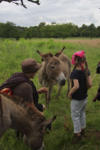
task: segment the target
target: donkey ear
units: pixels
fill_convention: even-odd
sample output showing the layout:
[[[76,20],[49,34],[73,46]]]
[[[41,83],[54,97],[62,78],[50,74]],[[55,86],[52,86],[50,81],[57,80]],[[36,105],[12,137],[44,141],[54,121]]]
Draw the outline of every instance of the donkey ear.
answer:
[[[56,57],[59,57],[63,52],[65,48],[65,45],[60,51],[55,54]]]
[[[47,131],[46,130],[46,129],[51,130],[52,125],[53,121],[57,120],[56,119],[56,116],[54,116],[49,120],[45,120],[42,125],[43,129],[43,132]]]
[[[48,61],[52,56],[53,58],[53,54],[51,53],[47,53],[45,54],[41,53],[38,49],[37,52],[42,58],[42,61]]]
[[[43,54],[42,57],[42,61],[46,61],[46,62],[50,60],[53,56],[53,54],[51,53],[46,53],[48,54]]]
[[[39,50],[35,51],[42,57],[43,55]]]

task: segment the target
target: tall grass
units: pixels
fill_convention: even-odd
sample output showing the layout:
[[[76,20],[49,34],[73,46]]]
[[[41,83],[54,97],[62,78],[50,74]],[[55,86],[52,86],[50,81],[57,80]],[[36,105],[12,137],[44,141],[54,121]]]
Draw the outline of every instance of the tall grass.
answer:
[[[72,122],[70,114],[70,100],[66,97],[67,85],[64,87],[58,100],[56,97],[57,90],[57,86],[55,86],[53,90],[51,102],[49,107],[50,108],[46,110],[44,115],[48,118],[52,117],[55,113],[57,115],[57,119],[56,120],[53,124],[52,131],[48,134],[45,135],[44,140],[45,146],[45,150],[100,150],[100,142],[99,144],[100,136],[100,102],[93,103],[92,100],[96,93],[98,86],[100,82],[100,75],[96,75],[93,81],[93,87],[89,90],[88,95],[88,103],[86,111],[87,115],[87,137],[83,138],[82,141],[77,144],[74,145],[72,144],[73,128]],[[86,53],[88,64],[91,72],[91,76],[94,77],[96,70],[96,66],[98,62],[99,60],[100,62],[100,39],[81,39],[77,38],[79,39],[64,39],[66,40],[61,39],[57,40],[53,39],[33,39],[29,40],[21,39],[19,41],[13,40],[15,39],[9,40],[11,39],[0,40],[0,84],[13,74],[15,72],[21,71],[21,62],[26,58],[35,58],[38,62],[42,62],[40,57],[36,52],[37,49],[45,53],[46,52],[51,52],[54,54],[64,46],[67,48],[64,52],[70,59],[72,55],[75,51],[82,50],[84,50]],[[29,148],[20,140],[16,139],[15,131],[10,129],[7,133],[6,132],[0,141],[0,150],[29,150]],[[37,87],[37,89],[41,87],[41,86],[38,81],[38,76],[36,76],[34,80],[35,83]],[[43,95],[42,95],[38,98],[40,98],[40,102],[45,104],[45,99]]]

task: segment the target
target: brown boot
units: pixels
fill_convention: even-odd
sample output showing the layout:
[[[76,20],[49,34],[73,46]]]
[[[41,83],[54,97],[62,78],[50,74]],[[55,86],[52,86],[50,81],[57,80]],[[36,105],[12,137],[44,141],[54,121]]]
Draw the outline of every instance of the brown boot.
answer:
[[[85,129],[82,129],[81,134],[83,137],[86,137],[86,134]]]

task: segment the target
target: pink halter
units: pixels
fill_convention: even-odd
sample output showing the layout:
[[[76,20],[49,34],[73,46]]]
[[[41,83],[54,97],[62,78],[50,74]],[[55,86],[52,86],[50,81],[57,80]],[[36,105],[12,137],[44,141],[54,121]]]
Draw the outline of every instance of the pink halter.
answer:
[[[75,56],[79,56],[81,58],[85,57],[85,53],[82,49],[82,51],[78,51],[73,54],[72,57],[72,63],[74,66],[75,62]]]

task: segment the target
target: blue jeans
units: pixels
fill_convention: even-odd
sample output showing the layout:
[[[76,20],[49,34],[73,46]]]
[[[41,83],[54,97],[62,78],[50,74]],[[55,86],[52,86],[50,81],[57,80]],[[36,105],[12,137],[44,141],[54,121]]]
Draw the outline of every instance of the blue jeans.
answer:
[[[86,125],[86,117],[85,110],[87,102],[87,98],[85,99],[78,101],[80,100],[76,100],[72,99],[71,102],[71,115],[73,123],[74,129],[74,133],[78,133],[81,132],[81,129],[85,129]]]

